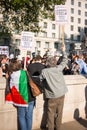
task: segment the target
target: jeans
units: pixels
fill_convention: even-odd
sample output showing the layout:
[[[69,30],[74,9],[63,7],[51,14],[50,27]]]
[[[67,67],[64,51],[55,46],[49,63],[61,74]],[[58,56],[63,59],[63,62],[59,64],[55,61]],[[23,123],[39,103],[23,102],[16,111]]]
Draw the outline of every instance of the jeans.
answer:
[[[29,102],[28,107],[21,107],[21,106],[17,108],[17,113],[18,119],[20,130],[32,130],[32,123],[33,115],[34,101],[30,101],[32,102]]]

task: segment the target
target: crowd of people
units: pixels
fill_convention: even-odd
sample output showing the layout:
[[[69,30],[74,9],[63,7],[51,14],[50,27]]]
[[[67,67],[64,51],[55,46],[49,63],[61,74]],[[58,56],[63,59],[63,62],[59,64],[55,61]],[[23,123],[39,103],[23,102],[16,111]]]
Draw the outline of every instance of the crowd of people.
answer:
[[[31,76],[32,80],[36,83],[43,94],[47,102],[47,124],[48,130],[54,130],[55,127],[57,129],[55,130],[60,130],[62,119],[63,107],[64,103],[64,99],[65,95],[68,90],[64,80],[64,75],[72,75],[80,74],[84,75],[87,74],[87,66],[86,57],[83,56],[85,55],[77,55],[73,54],[72,57],[66,55],[65,46],[64,44],[61,49],[62,55],[61,57],[60,54],[57,54],[53,56],[49,55],[50,56],[45,55],[42,57],[39,55],[36,56],[31,59],[29,58],[26,59],[26,69],[24,69],[24,67],[25,59],[21,60],[18,58],[13,58],[15,57],[9,58],[5,55],[0,55],[0,77],[4,76],[6,79],[6,87],[5,96],[6,102],[12,103],[17,109],[17,114],[19,125],[20,130],[32,130],[33,110],[36,103],[36,97],[33,96],[29,82],[29,79],[27,73]],[[41,81],[43,85],[40,84]]]

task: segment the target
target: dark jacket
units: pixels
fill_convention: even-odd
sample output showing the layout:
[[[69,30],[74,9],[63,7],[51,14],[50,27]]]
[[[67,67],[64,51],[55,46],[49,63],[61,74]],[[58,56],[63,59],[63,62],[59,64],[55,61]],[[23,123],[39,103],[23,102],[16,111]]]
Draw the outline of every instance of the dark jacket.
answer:
[[[41,91],[42,91],[42,87],[40,83],[40,77],[39,77],[42,71],[45,67],[44,65],[38,62],[34,63],[29,64],[27,69],[32,79],[38,86]]]

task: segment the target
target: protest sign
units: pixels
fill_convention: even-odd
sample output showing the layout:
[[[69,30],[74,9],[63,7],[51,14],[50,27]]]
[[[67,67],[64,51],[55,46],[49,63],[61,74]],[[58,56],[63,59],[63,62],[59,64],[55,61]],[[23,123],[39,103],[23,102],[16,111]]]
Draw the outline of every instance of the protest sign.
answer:
[[[26,31],[23,31],[21,35],[21,48],[25,49],[29,49],[32,48],[34,40],[34,33]]]
[[[25,52],[25,58],[24,65],[24,69],[26,69],[26,62],[27,50],[31,50],[33,46],[34,40],[34,33],[26,31],[23,31],[21,35],[21,49],[23,50],[24,48]]]
[[[64,5],[55,5],[55,21],[60,24],[63,24],[68,23],[68,14],[67,7]]]

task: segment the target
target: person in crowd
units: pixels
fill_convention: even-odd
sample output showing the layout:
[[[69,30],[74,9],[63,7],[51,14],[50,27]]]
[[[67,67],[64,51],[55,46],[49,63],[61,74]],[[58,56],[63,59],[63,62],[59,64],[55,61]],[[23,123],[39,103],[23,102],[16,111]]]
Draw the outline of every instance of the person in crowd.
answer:
[[[63,110],[64,100],[65,94],[68,90],[65,84],[63,73],[64,72],[62,72],[68,61],[67,56],[65,50],[65,45],[63,45],[62,50],[62,54],[63,58],[59,65],[57,65],[57,60],[55,56],[54,57],[52,56],[53,57],[48,57],[46,62],[47,68],[43,69],[41,75],[40,74],[40,79],[43,80],[44,88],[44,94],[46,99],[48,99],[48,112],[47,110],[48,116],[47,122],[48,128],[48,130],[54,130],[54,126],[56,129],[56,130],[60,130],[62,119]]]
[[[14,54],[10,54],[9,56],[9,60],[14,59],[15,58]]]
[[[36,55],[38,56],[32,58],[27,68],[27,72],[28,72],[34,82],[35,83],[36,83],[42,93],[43,90],[41,83],[40,85],[40,80],[39,76],[44,68],[45,68],[45,64],[44,66],[41,62],[42,57],[40,55]]]
[[[66,75],[71,75],[72,73],[71,69],[72,71],[72,63],[70,55],[68,57],[68,62],[66,66],[63,71],[63,74]]]
[[[30,61],[30,59],[27,55],[25,59],[25,57],[22,57],[22,62],[21,60],[22,68],[24,68],[25,66],[25,62],[26,62],[26,68],[27,67]],[[25,60],[26,60],[26,61],[25,61]]]
[[[46,66],[46,58],[42,57],[41,62],[42,64]]]
[[[9,73],[8,81],[6,86],[6,90],[5,92],[6,96],[5,98],[7,103],[12,103],[17,109],[17,113],[19,128],[21,130],[32,130],[32,125],[33,111],[35,102],[35,98],[32,95],[30,87],[28,81],[29,83],[26,71],[22,69],[22,66],[20,62],[16,59],[12,59],[9,64],[8,69],[8,75]]]
[[[87,65],[87,55],[84,54],[84,60]]]
[[[64,69],[63,70],[63,74],[66,75],[70,75],[71,74],[71,70],[70,65],[71,67],[70,63],[71,64],[70,58],[68,56],[68,62]],[[56,52],[54,55],[55,58],[56,56],[57,61],[57,65],[59,65],[62,61],[63,57],[61,53],[57,51]]]
[[[83,74],[81,75],[87,74],[87,65],[85,61],[84,62],[84,58],[83,55],[78,55],[80,56],[77,55],[74,61],[75,63],[79,65],[79,74]]]
[[[75,61],[72,65],[71,73],[74,75],[76,75],[80,74],[80,67],[78,63],[76,62]]]
[[[33,63],[35,63],[35,57],[34,57],[30,60],[30,64]]]
[[[22,65],[22,56],[20,55],[18,55],[17,58],[17,59]]]
[[[35,83],[36,83],[41,91],[42,91],[42,88],[40,84],[40,80],[39,76],[41,73],[41,71],[45,68],[45,64],[44,66],[41,62],[42,57],[39,55],[37,55],[34,59],[32,63],[30,61],[30,63],[27,68],[27,70]]]
[[[6,76],[6,74],[8,70],[8,66],[7,61],[8,59],[6,55],[5,54],[1,54],[0,57],[0,77],[4,76],[5,78]]]

